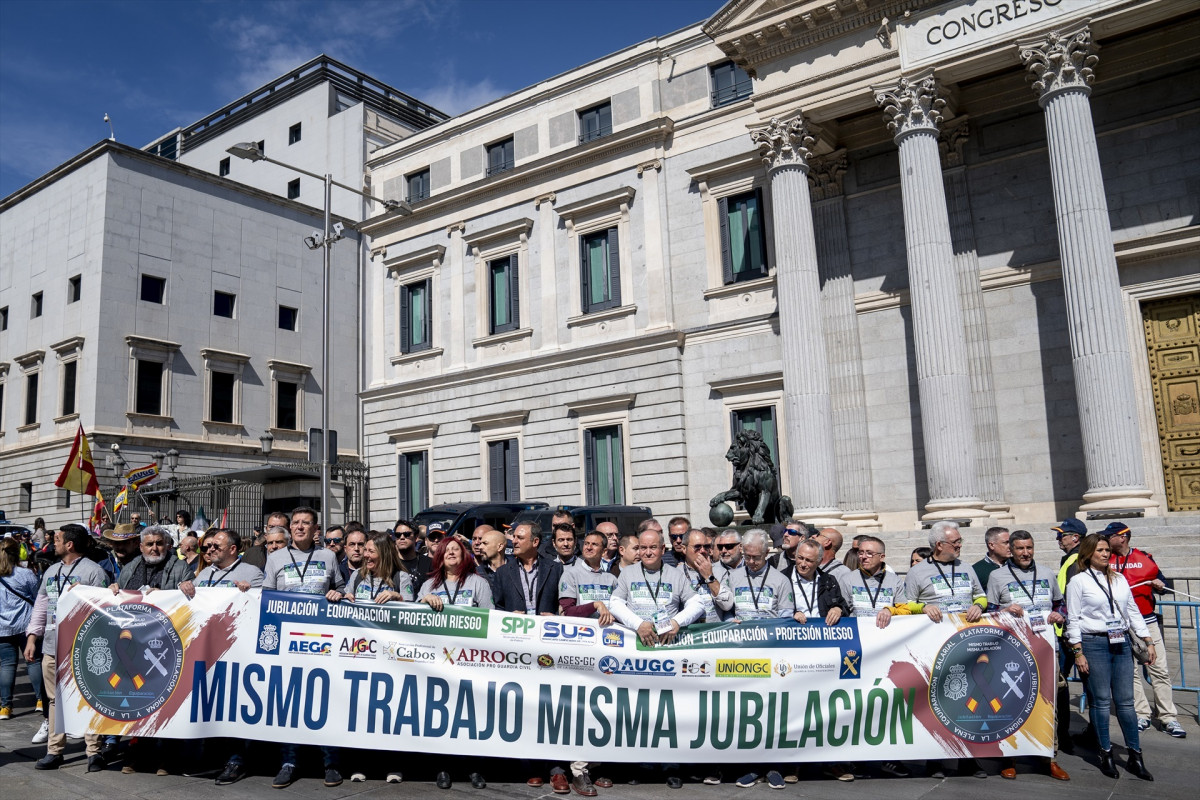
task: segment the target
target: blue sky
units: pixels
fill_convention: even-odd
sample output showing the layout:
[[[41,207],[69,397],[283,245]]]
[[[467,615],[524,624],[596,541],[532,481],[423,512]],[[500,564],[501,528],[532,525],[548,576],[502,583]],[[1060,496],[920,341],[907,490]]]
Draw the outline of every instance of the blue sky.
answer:
[[[458,113],[630,45],[706,19],[723,5],[723,0],[256,0],[241,3],[221,0],[36,0],[0,0],[0,197],[4,197],[108,135],[104,114],[110,114],[118,141],[138,148],[178,126],[187,125],[322,52],[449,113]]]

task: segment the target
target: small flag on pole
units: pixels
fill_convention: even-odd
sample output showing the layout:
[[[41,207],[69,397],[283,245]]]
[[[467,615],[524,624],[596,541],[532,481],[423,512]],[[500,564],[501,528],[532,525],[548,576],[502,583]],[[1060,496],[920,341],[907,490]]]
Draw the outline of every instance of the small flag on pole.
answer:
[[[113,511],[114,515],[119,515],[128,502],[128,486],[124,486],[114,499]]]
[[[97,478],[89,444],[81,424],[80,424],[67,462],[55,483],[56,486],[72,492],[96,496],[99,490]]]
[[[135,468],[126,473],[125,477],[128,484],[136,491],[146,484],[153,481],[159,475],[159,470],[156,464],[152,463],[145,466]]]
[[[89,521],[89,529],[96,530],[103,522],[106,512],[105,500],[99,489],[96,490],[96,500],[91,517]]]

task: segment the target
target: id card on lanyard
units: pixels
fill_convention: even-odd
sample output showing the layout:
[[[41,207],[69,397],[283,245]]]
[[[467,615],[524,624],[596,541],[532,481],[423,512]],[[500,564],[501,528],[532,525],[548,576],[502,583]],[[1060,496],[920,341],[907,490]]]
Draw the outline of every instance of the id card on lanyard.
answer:
[[[1125,621],[1117,615],[1113,591],[1107,579],[1103,582],[1098,579],[1094,570],[1089,568],[1088,573],[1101,590],[1108,602],[1110,613],[1106,626],[1109,642],[1113,645],[1118,645],[1124,643],[1126,632]]]

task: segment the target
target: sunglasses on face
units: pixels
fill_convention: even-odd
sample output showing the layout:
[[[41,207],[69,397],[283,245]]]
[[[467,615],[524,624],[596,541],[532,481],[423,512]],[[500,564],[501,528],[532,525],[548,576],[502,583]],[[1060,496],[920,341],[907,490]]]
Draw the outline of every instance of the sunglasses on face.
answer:
[[[397,538],[414,538],[416,534],[410,531],[398,531],[393,535]]]
[[[431,543],[437,543],[441,541],[445,538],[445,535],[440,533],[427,534],[427,541]]]
[[[786,536],[801,536],[805,534],[800,531],[795,529],[785,529],[784,534]]]
[[[205,551],[216,549],[219,549],[219,545],[214,543],[205,544],[202,549]]]
[[[722,543],[716,545],[716,548],[723,551],[727,550],[731,550],[739,546],[735,543]]]
[[[328,538],[325,540],[327,545],[339,545],[343,544],[344,539],[340,538]]]
[[[675,540],[679,540],[683,538],[684,533],[671,533],[669,535],[670,539]]]

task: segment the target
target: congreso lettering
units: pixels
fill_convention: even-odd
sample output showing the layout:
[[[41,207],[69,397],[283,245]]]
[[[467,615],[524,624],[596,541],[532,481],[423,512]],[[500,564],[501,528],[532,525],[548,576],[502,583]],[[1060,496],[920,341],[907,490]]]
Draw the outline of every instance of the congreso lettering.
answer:
[[[930,27],[925,34],[926,42],[931,45],[937,45],[965,38],[978,32],[986,31],[1005,22],[1014,22],[1026,17],[1046,11],[1059,5],[1063,0],[1009,0],[1005,2],[998,2]]]

